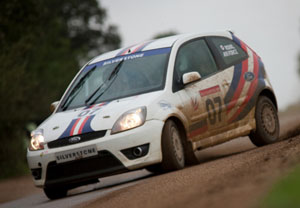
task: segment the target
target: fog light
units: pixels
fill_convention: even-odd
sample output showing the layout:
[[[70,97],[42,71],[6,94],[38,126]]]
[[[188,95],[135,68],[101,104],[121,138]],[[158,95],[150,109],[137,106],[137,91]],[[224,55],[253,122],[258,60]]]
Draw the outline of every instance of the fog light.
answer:
[[[37,180],[41,179],[42,168],[38,168],[34,169],[31,169],[32,176],[33,176],[35,180]]]
[[[130,160],[136,159],[144,156],[148,154],[149,150],[149,142],[148,144],[144,144],[144,145],[137,146],[122,150],[120,151]]]

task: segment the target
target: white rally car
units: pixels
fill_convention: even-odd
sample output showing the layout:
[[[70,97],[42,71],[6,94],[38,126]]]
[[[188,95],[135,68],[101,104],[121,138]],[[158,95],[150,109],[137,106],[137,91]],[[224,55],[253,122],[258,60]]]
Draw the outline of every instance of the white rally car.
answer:
[[[94,58],[81,69],[68,88],[60,101],[52,104],[53,114],[33,132],[27,155],[28,161],[36,186],[44,188],[45,194],[51,199],[64,197],[69,189],[82,185],[95,182],[98,178],[137,169],[146,168],[151,171],[166,171],[182,169],[185,165],[198,163],[194,151],[225,142],[237,137],[248,135],[253,143],[258,146],[272,143],[278,140],[279,128],[276,99],[261,59],[252,49],[230,32],[219,32],[215,33],[182,35],[149,41],[107,53]]]

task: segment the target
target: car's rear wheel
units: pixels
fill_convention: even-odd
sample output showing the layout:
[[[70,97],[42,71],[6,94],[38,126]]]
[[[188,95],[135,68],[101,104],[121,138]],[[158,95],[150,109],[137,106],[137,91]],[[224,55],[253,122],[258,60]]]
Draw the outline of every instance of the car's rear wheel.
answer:
[[[63,187],[58,187],[60,188],[44,188],[44,192],[47,197],[52,200],[62,198],[66,196],[67,194],[68,189]]]
[[[256,107],[255,115],[256,125],[256,130],[252,132],[251,132],[249,136],[253,144],[257,146],[261,146],[273,143],[279,140],[279,121],[276,107],[273,103],[268,97],[264,96],[260,96],[258,99]]]

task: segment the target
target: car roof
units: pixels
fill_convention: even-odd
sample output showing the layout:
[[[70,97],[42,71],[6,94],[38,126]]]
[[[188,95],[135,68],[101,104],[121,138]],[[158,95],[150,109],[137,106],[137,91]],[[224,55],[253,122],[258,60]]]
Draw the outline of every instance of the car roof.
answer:
[[[229,36],[231,32],[227,31],[224,31],[220,32],[214,32],[202,33],[184,34],[171,36],[163,38],[145,41],[144,41],[140,43],[131,45],[127,47],[122,48],[109,52],[100,55],[96,57],[89,62],[89,65],[92,64],[105,60],[114,58],[120,56],[122,56],[135,53],[135,52],[139,52],[156,49],[161,48],[163,48],[172,47],[175,43],[177,41],[189,39],[206,36]]]

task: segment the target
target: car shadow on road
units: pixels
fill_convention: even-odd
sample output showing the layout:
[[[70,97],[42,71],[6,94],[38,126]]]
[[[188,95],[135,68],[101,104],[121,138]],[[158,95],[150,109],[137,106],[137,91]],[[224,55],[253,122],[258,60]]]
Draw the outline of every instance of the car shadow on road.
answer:
[[[196,155],[198,159],[200,164],[203,163],[222,158],[227,157],[245,152],[257,148],[252,143],[249,138],[250,137],[241,137],[236,139],[235,139],[219,145],[212,147],[207,148],[196,152]]]
[[[250,151],[258,147],[255,147],[247,150],[243,150],[238,152],[230,153],[222,155],[216,155],[208,156],[205,158],[203,158],[199,159],[199,164],[207,163],[213,161],[224,158],[230,157],[236,155],[242,154],[242,153]]]
[[[116,190],[124,188],[135,184],[142,180],[147,179],[145,178],[153,177],[155,174],[149,172],[145,170],[136,170],[138,171],[134,171],[117,175],[107,177],[99,179],[100,182],[84,186],[79,187],[74,189],[71,189],[68,193],[68,197],[75,196],[92,192],[102,190],[106,192],[110,192],[110,190]]]

